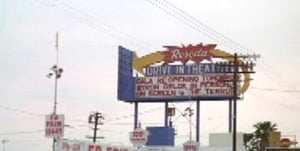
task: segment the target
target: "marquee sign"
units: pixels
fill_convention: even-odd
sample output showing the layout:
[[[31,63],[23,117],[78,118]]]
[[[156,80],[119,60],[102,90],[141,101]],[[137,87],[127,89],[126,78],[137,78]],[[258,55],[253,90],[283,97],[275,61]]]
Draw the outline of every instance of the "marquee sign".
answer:
[[[232,73],[235,71],[234,70],[233,66],[225,66],[224,68],[224,64],[218,63],[197,63],[199,64],[195,64],[175,65],[171,65],[153,66],[149,66],[145,68],[145,76],[158,76],[177,75],[195,75],[205,73]]]
[[[200,75],[193,75],[173,76],[151,77],[136,77],[136,85],[135,89],[136,94],[136,98],[167,98],[185,96],[193,97],[200,96],[205,97],[214,96],[219,97],[226,96],[230,97],[233,96],[233,82],[223,82],[225,81],[229,81],[233,78],[233,74],[202,74]]]
[[[201,43],[196,45],[180,46],[164,46],[167,50],[154,52],[139,58],[134,52],[119,45],[118,90],[118,99],[129,102],[140,101],[144,102],[175,101],[179,101],[199,99],[204,100],[225,100],[233,98],[233,76],[234,68],[232,64],[213,63],[213,58],[224,58],[223,61],[233,62],[233,55],[218,49],[217,50],[215,44],[204,45]],[[238,76],[239,81],[243,80],[243,85],[238,84],[238,95],[245,92],[248,88],[250,83],[250,76],[247,72]],[[243,72],[249,69],[242,68]],[[240,58],[237,62],[243,62]]]

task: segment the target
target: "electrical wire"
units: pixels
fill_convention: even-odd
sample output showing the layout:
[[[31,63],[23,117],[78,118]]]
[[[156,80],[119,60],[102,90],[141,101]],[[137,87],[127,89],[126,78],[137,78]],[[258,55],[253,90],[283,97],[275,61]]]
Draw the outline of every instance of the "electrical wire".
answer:
[[[134,114],[130,114],[129,115],[119,116],[121,117],[112,118],[105,121],[107,122],[112,122],[120,120],[129,118],[134,116]],[[162,107],[157,107],[159,108],[154,108],[143,112],[139,112],[138,115],[141,115],[157,111],[162,110]]]
[[[80,22],[89,26],[94,29],[104,33],[112,38],[135,46],[140,49],[145,49],[150,48],[148,47],[152,45],[147,42],[139,40],[133,36],[127,33],[123,32],[115,27],[106,23],[105,23],[94,16],[91,15],[76,8],[70,4],[62,1],[63,0],[56,0],[52,1],[44,0],[37,0],[39,3],[52,8],[57,8],[63,11],[67,14],[73,17],[79,21]]]
[[[185,24],[204,35],[213,40],[233,50],[234,51],[240,52],[241,51],[245,53],[246,52],[250,53],[249,52],[253,53],[254,52],[249,49],[244,47],[239,44],[231,39],[216,31],[210,27],[205,24],[201,22],[197,19],[184,11],[176,6],[170,2],[166,0],[161,0],[163,1],[157,0],[147,0],[149,3],[162,10],[169,15],[174,18]],[[276,76],[277,78],[277,82],[282,80],[282,79],[279,73],[278,73],[264,62],[262,59],[257,60],[259,66],[257,66],[260,71],[264,73],[264,75],[268,77],[269,78],[274,80],[274,76]],[[273,75],[273,76],[270,76],[270,74]]]
[[[35,113],[23,110],[12,108],[7,107],[3,106],[0,106],[1,109],[14,112],[25,114],[37,116],[45,116],[45,114],[43,114]]]
[[[157,7],[161,9],[173,17],[177,19],[196,30],[201,33],[214,40],[229,47],[229,48],[233,48],[236,50],[241,50],[245,52],[245,50],[250,51],[250,50],[244,47],[227,37],[219,33],[213,29],[201,22],[197,19],[189,14],[178,8],[178,7],[166,0],[160,1],[156,0],[157,4],[150,0],[147,0],[148,2]],[[74,17],[80,20],[80,21],[89,25],[93,28],[96,28],[119,40],[124,41],[124,40],[128,42],[128,39],[132,39],[130,41],[134,40],[136,44],[139,43],[137,39],[132,36],[128,34],[123,33],[119,30],[112,26],[104,23],[103,22],[98,20],[94,17],[77,9],[69,4],[66,4],[68,3],[57,0],[56,0],[50,6],[55,7],[59,7],[65,11],[69,13]],[[272,78],[267,71],[268,70],[263,69],[262,71],[268,78]],[[42,4],[48,6],[50,5],[45,4],[46,0],[37,0]],[[119,36],[122,35],[123,39]],[[274,75],[279,75],[277,74],[271,74]],[[278,78],[281,79],[283,78]]]
[[[174,18],[178,20],[204,35],[217,42],[227,47],[232,49],[234,51],[241,52],[239,51],[244,51],[244,48],[240,48],[242,47],[240,45],[229,38],[224,36],[205,24],[201,22],[197,19],[189,14],[180,9],[176,6],[168,1],[164,0],[163,1],[157,0],[147,0],[147,2],[148,2],[162,10],[169,15]]]
[[[0,135],[18,135],[23,134],[21,135],[26,134],[40,133],[46,131],[43,129],[39,129],[37,130],[27,131],[23,131],[9,132],[0,133]]]
[[[200,32],[210,38],[230,48],[232,48],[236,50],[245,52],[250,50],[243,47],[237,43],[217,32],[208,26],[202,23],[198,20],[183,11],[171,3],[165,0],[161,1],[155,1],[159,3],[153,3],[152,1],[148,0],[148,2],[149,2],[163,10],[170,15],[176,18],[181,21],[185,24],[191,27],[197,31]],[[101,25],[90,16],[86,14],[83,14],[80,10],[76,9],[68,4],[62,2],[57,0],[56,2],[60,4],[64,7],[65,11],[70,11],[71,15],[76,15],[72,17],[78,18],[81,22],[82,22],[87,24],[93,28],[106,33],[111,36],[119,40],[128,42],[129,40],[120,36],[122,33],[114,28],[109,27],[105,27],[107,25]],[[271,79],[274,79],[274,75],[276,76],[280,75],[274,72],[274,70],[265,70],[267,69],[265,68],[270,69],[272,68],[266,66],[268,65],[262,60],[261,59],[262,66],[258,66],[266,69],[262,69],[262,72],[264,72],[264,75]],[[289,90],[267,89],[261,89],[259,90],[268,91],[275,91],[293,93],[297,93],[300,91],[296,90]],[[115,121],[128,118],[133,116],[132,114],[130,115],[124,116],[116,118],[110,120]],[[177,108],[177,109],[182,115],[182,111],[181,111]],[[281,80],[283,79],[281,78],[277,78]],[[113,32],[115,32],[116,30],[117,34]],[[100,25],[103,26],[103,27],[100,27]],[[181,115],[177,117],[181,117]],[[19,111],[22,112],[24,111]]]
[[[291,93],[300,93],[300,90],[287,89],[283,89],[269,88],[265,88],[251,87],[252,91],[253,89],[256,90],[265,91],[276,92]]]
[[[166,13],[170,16],[176,19],[200,33],[217,42],[233,50],[240,51],[248,53],[250,52],[253,53],[253,51],[242,46],[229,38],[222,35],[203,23],[201,22],[197,19],[179,8],[170,2],[166,0],[158,1],[160,0],[148,0],[146,1],[160,9]],[[257,67],[259,70],[261,72],[268,78],[275,81],[279,84],[285,83],[283,84],[286,85],[291,88],[292,87],[290,83],[288,83],[282,78],[281,74],[277,72],[273,69],[267,64],[265,62],[262,58],[257,61]],[[291,90],[285,92],[295,92],[291,95],[300,94],[296,92],[299,90]],[[300,96],[295,96],[298,97]]]
[[[173,17],[179,20],[185,24],[191,27],[197,31],[218,42],[226,46],[235,50],[239,50],[244,52],[247,51],[252,51],[244,47],[227,37],[218,32],[201,22],[197,19],[189,14],[185,12],[173,4],[166,0],[161,1],[157,0],[154,2],[150,0],[146,0],[151,4],[161,9],[168,14]],[[106,33],[111,36],[122,41],[126,41],[130,43],[129,41],[135,41],[134,44],[140,44],[140,41],[128,34],[123,33],[119,30],[112,26],[104,23],[105,22],[100,21],[94,17],[77,9],[69,4],[66,3],[59,0],[55,0],[53,4],[50,1],[50,6],[54,7],[58,7],[63,10],[69,13],[74,17],[96,29]],[[267,71],[270,67],[262,70],[267,77],[272,79],[273,77]],[[46,0],[36,0],[40,3],[49,6]],[[262,59],[262,63],[265,67],[267,65]],[[272,73],[272,75],[280,75]],[[282,79],[281,77],[277,79]]]

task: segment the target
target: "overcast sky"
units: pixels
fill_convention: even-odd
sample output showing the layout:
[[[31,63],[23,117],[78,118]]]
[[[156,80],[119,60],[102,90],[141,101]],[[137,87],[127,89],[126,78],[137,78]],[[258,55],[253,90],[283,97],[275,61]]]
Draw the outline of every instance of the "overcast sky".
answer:
[[[58,82],[58,113],[65,114],[66,124],[73,126],[65,130],[65,137],[73,139],[86,140],[85,136],[93,134],[87,122],[89,112],[98,111],[104,114],[106,119],[102,128],[101,135],[105,136],[103,142],[129,145],[128,132],[132,130],[133,116],[133,105],[117,100],[117,60],[118,46],[121,45],[136,52],[140,57],[162,49],[163,45],[173,45],[207,43],[217,43],[217,48],[232,53],[257,53],[262,56],[257,63],[256,74],[252,76],[253,80],[242,101],[238,101],[238,112],[237,127],[239,132],[253,132],[252,125],[260,121],[271,121],[278,124],[279,130],[285,135],[300,137],[299,119],[300,109],[300,81],[298,77],[300,72],[300,37],[300,1],[288,0],[189,0],[182,1],[178,0],[163,1],[147,0],[132,0],[128,1],[116,0],[108,1],[86,0],[0,0],[0,68],[1,72],[0,85],[0,140],[7,139],[6,150],[42,151],[50,151],[52,140],[44,137],[44,130],[45,115],[53,112],[54,80],[46,77],[56,60],[55,41],[55,33],[59,30],[59,64],[64,70],[62,77]],[[214,132],[228,132],[228,102],[224,101],[218,102],[201,102],[201,135],[200,140],[202,145],[208,145],[208,134]],[[140,117],[143,127],[163,125],[163,104],[148,104],[140,104]],[[175,144],[180,145],[188,139],[188,121],[177,112],[175,126],[177,132]],[[193,16],[192,20],[183,19],[182,15],[170,12],[172,8],[170,4]],[[191,102],[171,104],[181,110],[191,105]],[[244,49],[235,49],[241,45]]]

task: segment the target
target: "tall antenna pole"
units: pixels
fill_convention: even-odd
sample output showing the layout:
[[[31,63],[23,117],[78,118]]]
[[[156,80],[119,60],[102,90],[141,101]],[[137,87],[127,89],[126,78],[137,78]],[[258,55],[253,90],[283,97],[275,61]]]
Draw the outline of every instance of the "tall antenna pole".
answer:
[[[59,67],[59,53],[58,48],[59,41],[58,37],[59,39],[58,30],[56,33],[55,40],[56,56],[56,64],[51,67],[52,72],[48,73],[47,77],[50,78],[54,75],[54,100],[53,113],[51,114],[56,115],[57,109],[57,94],[58,80],[61,76],[63,71],[63,69]],[[55,146],[57,137],[56,139],[54,136],[53,141],[53,151],[55,151]]]
[[[58,85],[57,81],[58,82],[57,78],[58,80],[57,75],[57,70],[53,71],[55,72],[55,76],[54,80],[55,79],[54,94],[54,102],[53,113],[55,116],[57,109],[57,83]],[[59,65],[58,67],[59,59],[58,44],[58,30],[56,33],[55,48],[56,46],[56,66],[58,69]],[[54,136],[53,141],[53,151],[55,151],[56,139]]]
[[[57,79],[57,70],[53,71],[55,72],[55,79],[54,94],[54,101],[53,114],[56,114],[57,106],[57,83],[58,85],[57,81],[58,77]],[[55,45],[56,51],[56,66],[58,69],[59,65],[59,54],[58,49],[59,51],[58,46],[58,35],[59,37],[58,32],[57,30],[56,35]]]

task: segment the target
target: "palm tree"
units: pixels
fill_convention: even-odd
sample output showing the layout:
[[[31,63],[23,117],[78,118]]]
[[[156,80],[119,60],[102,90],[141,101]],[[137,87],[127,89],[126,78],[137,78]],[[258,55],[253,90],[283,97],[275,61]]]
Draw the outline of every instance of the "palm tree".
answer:
[[[253,133],[244,134],[244,144],[246,148],[247,151],[264,151],[266,147],[270,146],[269,145],[269,141],[268,139],[270,132],[276,131],[277,129],[277,124],[273,123],[272,123],[269,121],[262,121],[264,122],[259,122],[252,126],[256,129],[255,130]]]
[[[268,139],[270,132],[276,131],[277,129],[277,124],[273,123],[272,123],[269,121],[264,121],[262,122],[258,122],[258,123],[254,125],[254,127],[256,130],[254,131],[254,135],[257,140],[259,149],[263,151],[265,150],[265,148],[269,146],[269,141]]]

